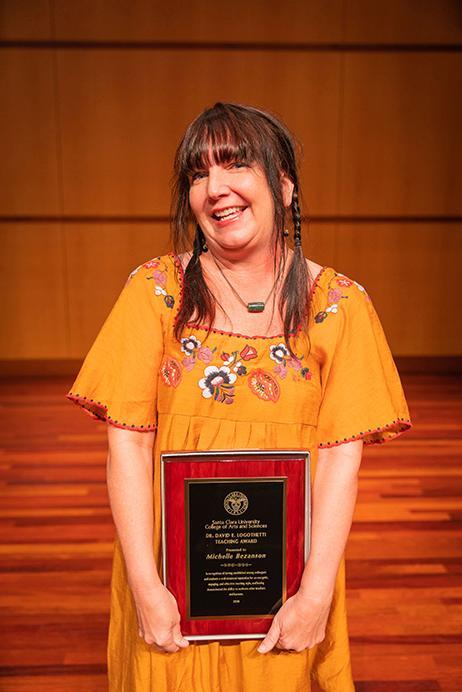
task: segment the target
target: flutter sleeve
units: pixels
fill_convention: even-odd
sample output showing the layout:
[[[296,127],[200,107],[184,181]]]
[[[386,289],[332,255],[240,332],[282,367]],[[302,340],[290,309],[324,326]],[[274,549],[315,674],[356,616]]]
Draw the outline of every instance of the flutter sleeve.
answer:
[[[382,443],[393,439],[411,427],[409,412],[398,372],[378,316],[370,298],[363,286],[343,275],[337,274],[329,285],[326,309],[316,315],[317,329],[328,327],[325,336],[320,368],[321,390],[321,400],[318,418],[317,435],[318,448],[326,448],[361,439],[366,444]]]
[[[129,276],[116,302],[89,351],[71,389],[66,396],[96,420],[107,421],[116,427],[141,431],[154,431],[157,427],[156,399],[158,372],[163,352],[163,339],[161,301],[155,293],[153,283],[150,279],[149,262],[135,269]]]

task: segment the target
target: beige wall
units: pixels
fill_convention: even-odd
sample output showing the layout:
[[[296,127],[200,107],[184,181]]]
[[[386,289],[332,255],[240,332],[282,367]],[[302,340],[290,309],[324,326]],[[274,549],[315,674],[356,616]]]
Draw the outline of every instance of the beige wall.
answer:
[[[2,248],[2,337],[0,359],[69,359],[83,357],[117,296],[129,271],[145,260],[168,249],[169,180],[174,149],[187,123],[206,106],[220,99],[248,103],[272,110],[285,120],[303,144],[302,178],[305,203],[305,255],[352,276],[365,285],[374,300],[395,355],[456,355],[462,353],[459,307],[462,223],[462,7],[458,0],[292,0],[287,2],[239,0],[229,4],[198,0],[164,3],[142,0],[0,0],[0,92],[3,98],[0,116],[0,240]]]

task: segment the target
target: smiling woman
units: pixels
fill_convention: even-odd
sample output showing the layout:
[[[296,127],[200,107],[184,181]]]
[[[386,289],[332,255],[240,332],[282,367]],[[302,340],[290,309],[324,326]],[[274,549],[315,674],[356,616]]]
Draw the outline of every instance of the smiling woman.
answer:
[[[255,245],[261,240],[269,247],[272,233],[272,223],[274,215],[273,200],[264,171],[259,164],[244,164],[240,161],[227,164],[221,163],[210,165],[207,170],[198,177],[193,176],[189,196],[190,208],[201,228],[207,236],[209,248],[217,254],[222,246],[229,250],[242,248],[246,241]],[[290,206],[293,187],[293,183],[282,173],[281,182],[284,187],[284,207]]]
[[[280,320],[287,347],[293,356],[289,335],[302,323],[306,325],[309,309],[309,288],[314,278],[302,253],[298,174],[295,151],[295,139],[286,126],[273,115],[249,106],[241,107],[234,104],[217,104],[202,114],[188,127],[176,153],[172,202],[173,242],[178,254],[190,246],[190,223],[196,223],[195,250],[199,250],[203,256],[199,265],[193,257],[186,267],[186,282],[191,288],[182,305],[176,326],[176,337],[180,335],[184,325],[193,315],[201,322],[205,318],[216,324],[216,306],[221,312],[219,319],[225,326],[242,319],[242,310],[236,313],[236,298],[250,313],[263,312],[266,301],[243,301],[238,285],[244,286],[248,296],[253,291],[273,298],[271,317],[252,321],[260,333],[270,330]],[[287,248],[285,227],[288,216],[292,219],[294,234],[294,252]],[[230,288],[235,300],[224,307]],[[275,318],[274,311],[277,296],[280,313]],[[208,276],[208,282],[202,281],[203,271]],[[210,256],[204,255],[210,247]]]
[[[328,692],[353,692],[346,611],[344,550],[352,520],[363,445],[381,443],[395,438],[411,426],[401,384],[380,321],[364,286],[331,267],[323,267],[302,255],[300,196],[294,141],[286,126],[272,114],[240,104],[219,103],[199,115],[188,127],[175,155],[172,204],[172,252],[153,258],[134,269],[92,347],[68,397],[96,419],[108,422],[108,489],[117,533],[114,550],[108,656],[110,692],[151,692],[238,690],[245,692],[309,692],[312,680]],[[309,553],[297,591],[279,603],[265,639],[189,642],[183,637],[177,601],[161,580],[161,452],[215,449],[301,449],[311,454],[312,523]],[[293,226],[293,247],[288,244],[286,226]]]

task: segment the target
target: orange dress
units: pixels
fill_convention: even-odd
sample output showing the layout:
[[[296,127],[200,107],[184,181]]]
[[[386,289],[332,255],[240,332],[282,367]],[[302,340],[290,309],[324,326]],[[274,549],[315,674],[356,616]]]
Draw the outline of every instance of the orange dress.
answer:
[[[330,267],[324,267],[311,288],[314,312],[307,333],[298,329],[294,350],[298,358],[290,357],[281,334],[268,337],[231,333],[188,325],[178,343],[172,333],[183,292],[183,270],[178,258],[171,252],[140,265],[130,276],[87,356],[68,396],[94,418],[128,430],[156,431],[153,459],[154,526],[153,549],[157,566],[161,574],[160,451],[165,450],[203,450],[233,448],[299,448],[311,451],[311,483],[316,472],[317,450],[361,439],[368,445],[392,440],[411,426],[400,380],[379,320],[367,292],[361,285]],[[116,534],[114,549],[108,653],[109,689],[113,692],[281,692],[308,692],[313,678],[325,691],[348,692],[354,689],[351,669],[345,599],[345,562],[341,560],[324,640],[309,650],[287,654],[274,650],[262,656],[256,650],[261,640],[190,642],[189,647],[169,656],[156,651],[138,636],[136,613],[127,580],[121,545]]]

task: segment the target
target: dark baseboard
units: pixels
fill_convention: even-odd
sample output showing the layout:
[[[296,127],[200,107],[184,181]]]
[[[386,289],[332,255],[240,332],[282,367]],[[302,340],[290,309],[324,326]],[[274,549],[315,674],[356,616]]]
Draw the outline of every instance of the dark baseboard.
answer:
[[[60,376],[65,377],[69,377],[76,376],[82,364],[83,359],[39,359],[35,360],[23,359],[21,360],[0,360],[0,377],[5,378],[13,377],[36,378],[43,378]]]
[[[66,359],[32,360],[0,360],[0,378],[36,378],[61,377],[71,378],[76,376],[82,364],[82,359]],[[395,356],[395,361],[400,374],[462,374],[462,356]]]
[[[402,374],[462,374],[462,356],[455,355],[453,356],[395,356],[394,359],[399,372]]]

